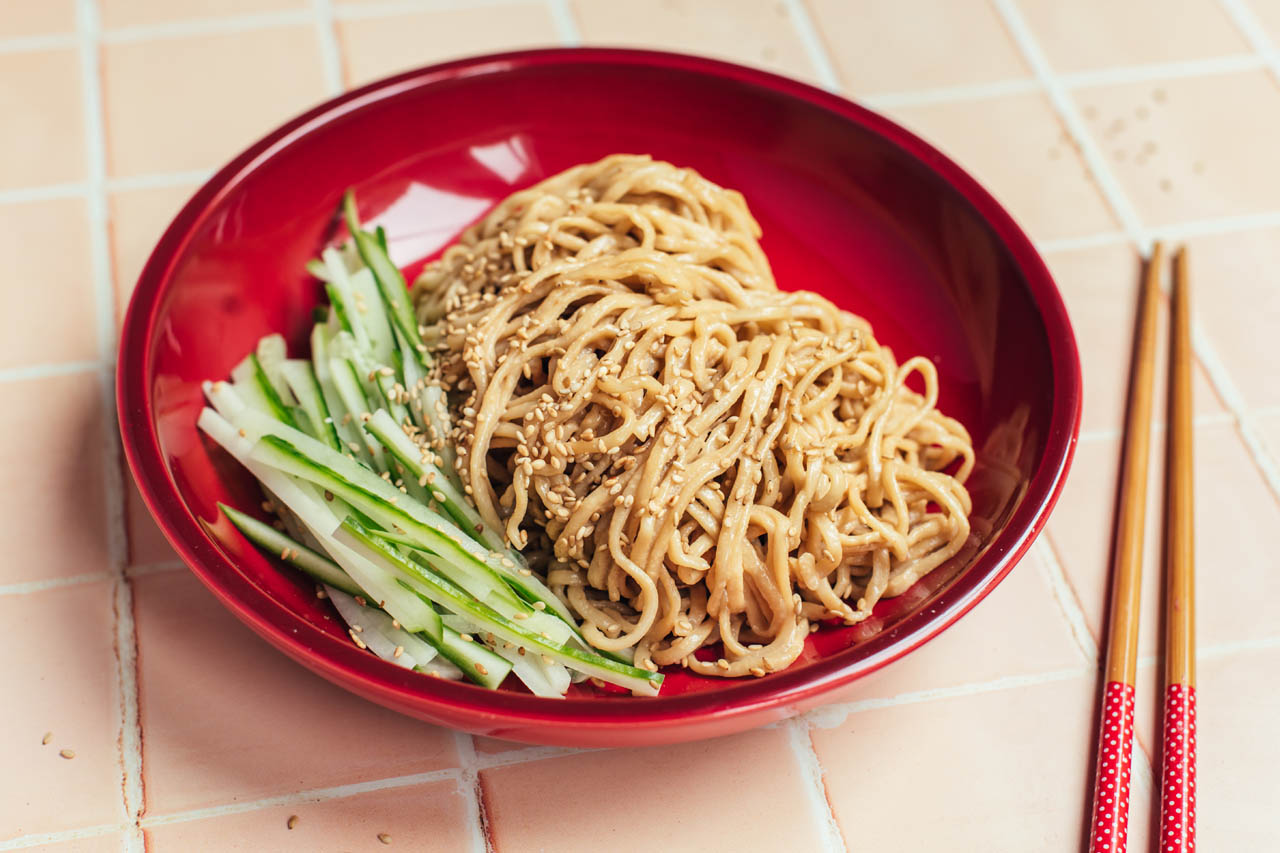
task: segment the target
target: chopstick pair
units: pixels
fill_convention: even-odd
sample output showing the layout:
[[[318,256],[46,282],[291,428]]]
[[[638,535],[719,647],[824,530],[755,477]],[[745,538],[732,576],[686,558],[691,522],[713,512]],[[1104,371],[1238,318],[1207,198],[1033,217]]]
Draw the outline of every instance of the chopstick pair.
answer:
[[[1164,250],[1157,242],[1146,269],[1140,301],[1119,494],[1119,516],[1116,527],[1108,637],[1089,850],[1093,853],[1121,853],[1126,850],[1130,775],[1135,707],[1134,703],[1148,459],[1156,352],[1156,323]],[[1171,369],[1169,373],[1169,431],[1166,456],[1165,549],[1165,658],[1159,850],[1181,853],[1195,850],[1195,704],[1194,559],[1191,385],[1187,255],[1184,248],[1175,254],[1171,313]]]

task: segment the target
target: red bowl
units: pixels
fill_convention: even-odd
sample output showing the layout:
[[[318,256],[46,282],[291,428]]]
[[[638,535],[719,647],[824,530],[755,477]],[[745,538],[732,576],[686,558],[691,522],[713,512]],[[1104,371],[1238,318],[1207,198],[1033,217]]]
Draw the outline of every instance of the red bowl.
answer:
[[[1057,497],[1074,449],[1081,405],[1081,378],[1074,339],[1060,296],[1030,241],[986,191],[942,154],[892,122],[827,92],[767,73],[700,58],[641,51],[585,49],[523,52],[469,59],[406,73],[337,98],[288,123],[243,153],[202,187],[168,227],[140,277],[123,329],[117,379],[120,422],[127,458],[149,508],[185,562],[234,614],[292,658],[357,694],[419,718],[481,734],[528,742],[597,746],[671,742],[731,733],[798,713],[934,637],[993,589],[1029,547]],[[900,355],[926,354],[941,373],[941,408],[970,427],[981,460],[973,479],[975,548],[931,574],[857,628],[825,628],[812,636],[802,658],[788,670],[760,679],[722,681],[673,672],[655,700],[591,694],[558,701],[431,679],[394,667],[354,647],[307,582],[242,544],[223,544],[207,535],[199,519],[216,519],[215,501],[256,508],[260,500],[254,480],[197,434],[201,380],[223,377],[264,332],[281,331],[301,348],[319,292],[302,267],[334,235],[334,212],[343,189],[355,186],[364,217],[386,227],[397,262],[416,269],[508,193],[567,167],[619,151],[649,154],[695,168],[716,182],[743,191],[764,230],[763,244],[782,287],[813,289],[872,321],[878,337]]]

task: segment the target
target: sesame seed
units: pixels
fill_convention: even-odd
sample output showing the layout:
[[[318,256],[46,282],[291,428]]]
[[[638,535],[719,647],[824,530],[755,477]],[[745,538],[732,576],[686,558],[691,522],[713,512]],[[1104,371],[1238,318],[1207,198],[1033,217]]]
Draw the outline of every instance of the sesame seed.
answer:
[[[393,657],[397,658],[401,657],[404,651],[404,647],[399,645],[395,647],[393,653]]]
[[[480,675],[487,675],[488,673],[487,669],[479,662],[475,662],[474,667]]]
[[[379,833],[376,837],[382,844],[387,845],[391,845],[391,836],[387,833]]]
[[[289,830],[293,830],[297,825],[299,818],[296,814],[289,816],[286,823],[286,828]]]
[[[51,731],[45,733],[41,741],[42,745],[48,745],[52,739],[53,735]]]
[[[65,759],[73,759],[76,754],[73,749],[62,749],[59,753],[60,756]]]

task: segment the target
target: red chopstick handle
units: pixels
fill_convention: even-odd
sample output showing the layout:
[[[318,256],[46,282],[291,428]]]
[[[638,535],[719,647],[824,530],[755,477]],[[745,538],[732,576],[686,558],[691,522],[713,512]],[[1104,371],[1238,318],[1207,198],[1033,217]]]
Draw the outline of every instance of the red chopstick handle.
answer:
[[[1124,853],[1127,847],[1127,828],[1130,786],[1131,761],[1134,725],[1134,689],[1132,685],[1110,680],[1105,686],[1098,747],[1092,825],[1089,846],[1090,853]]]
[[[1161,770],[1161,809],[1159,850],[1163,853],[1192,853],[1195,849],[1196,747],[1196,692],[1193,686],[1185,684],[1172,684],[1167,687],[1163,715],[1163,766]]]

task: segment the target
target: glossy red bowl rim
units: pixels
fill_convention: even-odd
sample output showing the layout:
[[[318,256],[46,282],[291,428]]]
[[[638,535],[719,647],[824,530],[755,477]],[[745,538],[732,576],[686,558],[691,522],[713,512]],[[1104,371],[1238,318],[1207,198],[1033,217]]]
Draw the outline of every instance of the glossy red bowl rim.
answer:
[[[246,150],[214,175],[192,197],[167,228],[142,271],[123,323],[117,367],[117,404],[125,455],[146,505],[183,560],[228,609],[283,651],[334,681],[390,707],[453,720],[473,719],[488,729],[572,725],[597,729],[691,727],[715,721],[720,731],[736,717],[760,721],[771,710],[779,715],[816,704],[819,696],[874,671],[932,639],[980,601],[1006,576],[1041,531],[1060,493],[1073,456],[1080,425],[1083,383],[1074,335],[1060,294],[1032,243],[1001,205],[958,165],[908,130],[836,94],[775,74],[707,58],[653,51],[605,48],[558,48],[491,54],[434,65],[375,82],[325,102],[285,124]],[[372,103],[445,80],[559,64],[584,65],[603,63],[663,68],[709,75],[807,102],[877,134],[927,166],[970,203],[1011,255],[1042,318],[1048,339],[1055,392],[1045,450],[1017,509],[993,544],[924,609],[863,644],[855,661],[842,652],[792,670],[710,691],[656,699],[608,698],[554,700],[503,691],[487,691],[469,684],[403,678],[403,670],[379,670],[372,657],[311,625],[248,582],[212,542],[185,506],[164,461],[152,416],[150,349],[160,298],[175,264],[206,214],[244,178],[303,135]]]

